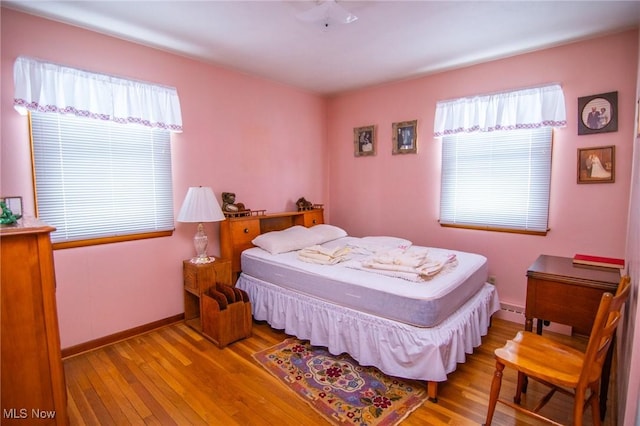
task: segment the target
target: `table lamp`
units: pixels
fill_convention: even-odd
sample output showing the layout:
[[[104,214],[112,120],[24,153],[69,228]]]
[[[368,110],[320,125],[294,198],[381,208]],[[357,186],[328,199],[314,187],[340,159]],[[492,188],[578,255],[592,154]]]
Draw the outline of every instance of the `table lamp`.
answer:
[[[204,230],[203,222],[215,222],[224,220],[225,217],[217,201],[211,188],[199,186],[201,187],[190,187],[184,200],[177,219],[178,222],[191,223],[198,223],[197,231],[193,239],[196,252],[196,257],[192,258],[191,263],[200,264],[213,262],[216,259],[208,256],[206,252],[208,244],[208,238]]]

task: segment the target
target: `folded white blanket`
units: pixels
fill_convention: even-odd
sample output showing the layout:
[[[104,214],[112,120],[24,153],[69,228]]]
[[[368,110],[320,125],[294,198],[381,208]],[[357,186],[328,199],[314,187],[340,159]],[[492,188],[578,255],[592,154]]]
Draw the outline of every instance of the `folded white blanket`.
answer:
[[[387,260],[394,256],[382,258],[382,262],[379,261],[380,257],[378,256],[363,260],[362,262],[353,262],[349,266],[369,271],[397,277],[411,281],[419,282],[427,280],[439,273],[447,266],[454,266],[456,262],[456,256],[453,254],[441,259],[430,259],[426,257],[419,261],[422,263],[417,266],[411,266],[411,259],[404,259],[405,265],[400,262],[392,263]]]
[[[412,273],[425,276],[429,276],[434,275],[439,272],[443,267],[445,263],[438,261],[425,261],[417,266],[413,266],[401,264],[389,263],[384,263],[378,262],[374,259],[370,259],[362,262],[363,266],[368,268]]]
[[[418,268],[427,263],[431,262],[428,258],[428,250],[413,251],[409,250],[405,250],[398,248],[375,256],[372,260],[374,263],[386,265],[406,266],[412,268]]]
[[[298,259],[306,262],[329,265],[335,264],[343,261],[347,259],[347,256],[350,251],[348,247],[341,247],[329,248],[318,245],[314,245],[303,249],[298,252]]]

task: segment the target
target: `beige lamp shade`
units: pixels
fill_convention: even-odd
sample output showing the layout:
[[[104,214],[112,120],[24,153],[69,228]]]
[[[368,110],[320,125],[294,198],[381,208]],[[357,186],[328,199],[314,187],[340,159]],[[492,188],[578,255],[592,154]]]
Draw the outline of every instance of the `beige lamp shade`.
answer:
[[[178,222],[197,223],[223,221],[225,217],[216,199],[212,189],[209,187],[201,187],[190,187],[183,202],[182,206],[177,219]]]
[[[197,233],[194,237],[194,244],[196,251],[196,257],[191,259],[191,263],[209,263],[214,261],[214,258],[207,255],[206,251],[208,244],[208,238],[204,230],[203,222],[215,222],[224,220],[225,217],[216,199],[212,189],[209,187],[190,187],[184,200],[177,219],[178,222],[193,223],[198,223]]]

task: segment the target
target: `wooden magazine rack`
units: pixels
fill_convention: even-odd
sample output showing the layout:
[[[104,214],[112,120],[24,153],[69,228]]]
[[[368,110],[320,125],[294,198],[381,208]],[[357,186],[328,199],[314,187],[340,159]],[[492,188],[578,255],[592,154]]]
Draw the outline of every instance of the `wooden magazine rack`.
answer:
[[[202,331],[204,335],[215,343],[219,348],[223,348],[229,344],[247,337],[251,336],[252,320],[251,305],[247,293],[242,290],[216,282],[216,286],[209,289],[202,296],[203,300],[202,325]]]

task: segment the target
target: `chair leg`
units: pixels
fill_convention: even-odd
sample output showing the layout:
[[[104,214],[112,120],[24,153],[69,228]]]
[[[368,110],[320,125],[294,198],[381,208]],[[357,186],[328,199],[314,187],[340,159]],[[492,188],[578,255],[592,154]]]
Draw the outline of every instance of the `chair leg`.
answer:
[[[525,375],[524,380],[522,386],[520,388],[522,393],[526,394],[528,385],[528,377],[526,376]]]
[[[527,376],[523,373],[519,371],[517,380],[516,393],[514,397],[514,401],[517,405],[521,403],[521,395],[523,392],[526,393],[527,381]]]
[[[585,401],[586,393],[586,388],[579,388],[575,390],[573,416],[573,422],[574,426],[582,426],[583,422],[584,405]]]
[[[593,423],[594,426],[600,426],[602,419],[600,408],[599,387],[598,383],[595,383],[590,386],[592,395],[590,402],[591,404]]]
[[[497,402],[500,392],[503,372],[505,365],[496,360],[496,369],[493,377],[491,386],[489,403],[485,425],[490,426],[492,422],[492,420]]]

